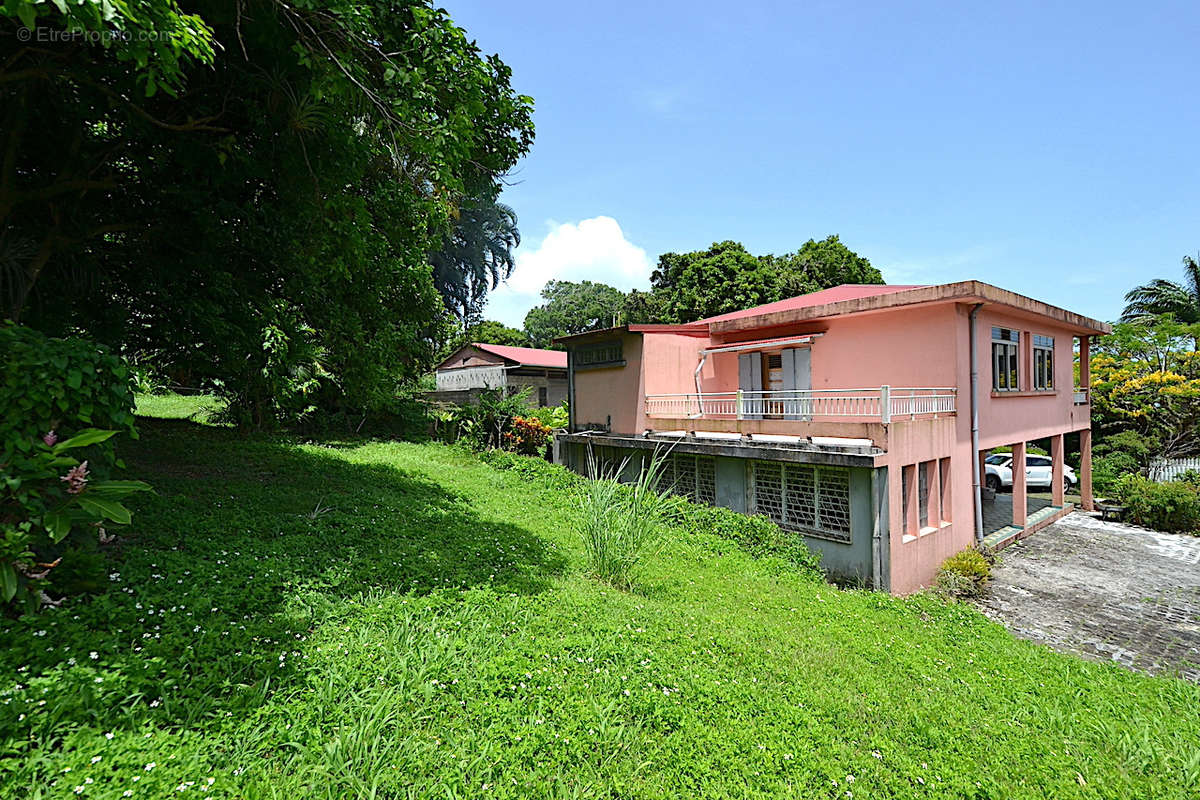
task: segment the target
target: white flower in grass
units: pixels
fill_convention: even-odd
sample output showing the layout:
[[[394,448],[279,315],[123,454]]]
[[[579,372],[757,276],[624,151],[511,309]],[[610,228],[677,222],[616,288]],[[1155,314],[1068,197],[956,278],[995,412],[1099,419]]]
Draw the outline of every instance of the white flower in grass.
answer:
[[[144,770],[148,772],[153,770],[157,766],[156,762],[150,762],[145,765]]]

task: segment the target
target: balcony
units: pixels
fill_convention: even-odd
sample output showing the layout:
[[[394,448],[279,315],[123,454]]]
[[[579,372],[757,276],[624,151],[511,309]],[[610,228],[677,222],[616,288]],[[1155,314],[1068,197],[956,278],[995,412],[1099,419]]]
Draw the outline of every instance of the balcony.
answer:
[[[754,391],[646,395],[645,412],[648,418],[736,420],[785,420],[889,423],[893,421],[956,414],[956,388],[897,388],[883,386],[878,388],[864,389]]]

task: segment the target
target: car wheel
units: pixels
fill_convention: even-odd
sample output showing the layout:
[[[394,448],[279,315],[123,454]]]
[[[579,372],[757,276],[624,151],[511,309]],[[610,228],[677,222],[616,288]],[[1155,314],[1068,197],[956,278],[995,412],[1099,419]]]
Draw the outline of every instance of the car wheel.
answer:
[[[1002,487],[1000,478],[997,475],[986,475],[986,486],[994,492],[999,493]]]
[[[1069,493],[1072,491],[1073,485],[1070,479],[1064,476],[1063,483],[1064,489],[1064,493]]]

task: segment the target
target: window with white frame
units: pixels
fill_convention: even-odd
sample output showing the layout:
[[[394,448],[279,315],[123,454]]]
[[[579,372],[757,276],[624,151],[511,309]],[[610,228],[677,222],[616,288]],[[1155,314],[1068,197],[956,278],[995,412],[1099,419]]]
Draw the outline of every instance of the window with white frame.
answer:
[[[1033,372],[1033,382],[1035,390],[1049,391],[1054,389],[1053,371],[1054,367],[1054,338],[1042,335],[1032,335]]]
[[[752,466],[752,489],[753,511],[768,517],[785,529],[799,531],[812,536],[845,543],[851,543],[850,472],[843,468],[761,461],[753,461]]]
[[[992,353],[993,391],[1019,391],[1019,331],[998,327],[992,327]]]

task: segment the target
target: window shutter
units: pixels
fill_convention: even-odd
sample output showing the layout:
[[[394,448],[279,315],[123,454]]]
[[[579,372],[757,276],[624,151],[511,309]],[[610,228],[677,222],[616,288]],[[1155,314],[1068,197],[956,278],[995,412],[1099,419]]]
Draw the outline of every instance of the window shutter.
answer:
[[[739,388],[743,391],[749,392],[754,391],[760,391],[762,387],[762,367],[761,354],[756,352],[739,354]],[[762,415],[746,414],[747,419],[759,419]],[[753,407],[758,407],[762,404],[756,403],[747,404]]]

